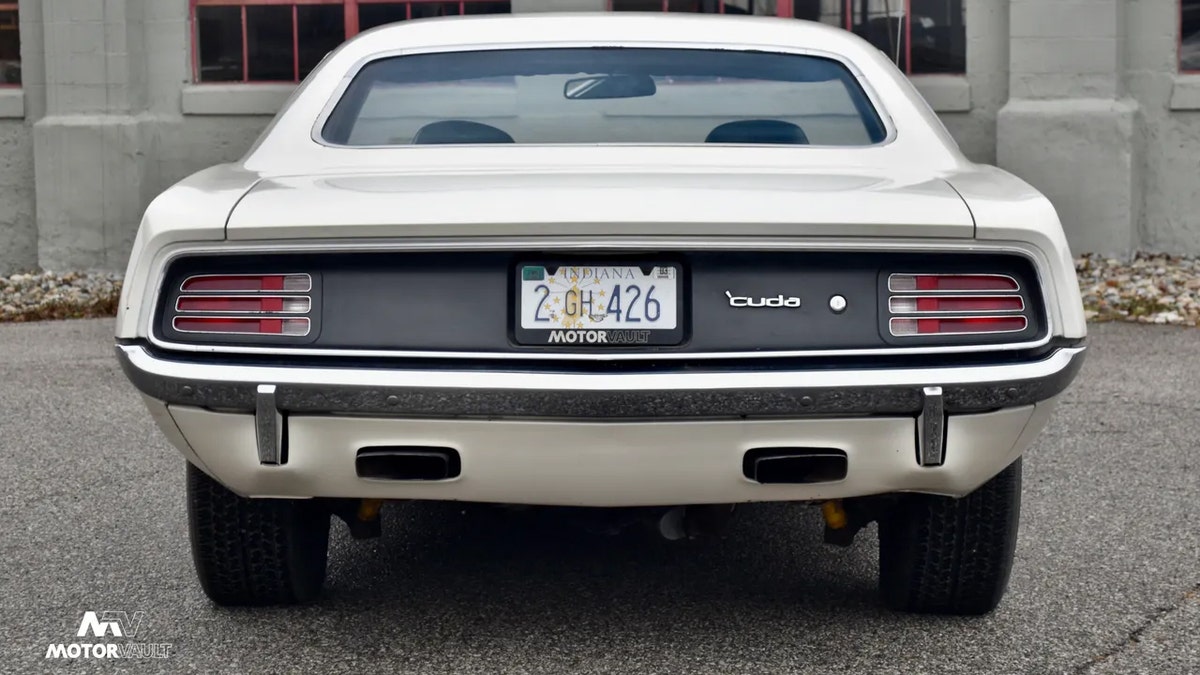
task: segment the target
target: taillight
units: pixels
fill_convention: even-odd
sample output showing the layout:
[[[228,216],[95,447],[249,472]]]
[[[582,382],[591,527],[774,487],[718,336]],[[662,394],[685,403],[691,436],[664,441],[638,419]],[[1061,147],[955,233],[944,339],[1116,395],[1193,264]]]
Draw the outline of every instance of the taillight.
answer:
[[[180,293],[176,300],[171,325],[176,332],[201,335],[261,336],[305,337],[312,331],[312,277],[308,274],[233,274],[229,275],[199,275],[187,277],[180,286]]]
[[[261,313],[276,312],[306,314],[311,308],[311,299],[306,296],[184,296],[177,300],[176,310],[181,313],[202,312]]]
[[[309,318],[292,318],[286,319],[230,317],[176,317],[173,322],[173,327],[179,332],[194,333],[248,335],[306,336],[311,328]]]
[[[893,274],[889,276],[888,286],[889,290],[895,292],[924,291],[960,292],[985,291],[1018,291],[1021,287],[1012,276],[992,274]]]
[[[1005,312],[1019,312],[1024,310],[1024,300],[1020,295],[1004,296],[981,296],[961,295],[959,296],[894,296],[889,299],[889,310],[895,314],[920,313]]]
[[[282,291],[295,292],[307,292],[311,290],[312,284],[311,276],[307,274],[289,274],[285,275],[200,275],[188,277],[181,285],[181,292],[276,292]]]
[[[890,295],[887,304],[889,313],[888,328],[892,336],[901,337],[1004,334],[1026,331],[1030,322],[1024,297],[1020,292],[1020,285],[1014,277],[1000,274],[891,274],[888,278],[887,289],[899,295]]]

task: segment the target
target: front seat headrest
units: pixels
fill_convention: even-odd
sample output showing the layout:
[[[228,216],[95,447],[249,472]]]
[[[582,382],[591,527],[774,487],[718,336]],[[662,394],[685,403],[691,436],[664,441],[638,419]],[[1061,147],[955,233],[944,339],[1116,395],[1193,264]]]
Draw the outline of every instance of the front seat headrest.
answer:
[[[758,144],[804,145],[809,143],[806,134],[798,125],[780,120],[764,119],[760,120],[742,120],[722,124],[713,129],[705,139],[706,143]]]
[[[514,143],[514,139],[507,133],[502,130],[492,126],[476,122],[461,120],[445,120],[428,124],[420,128],[412,139],[412,144],[469,144]]]

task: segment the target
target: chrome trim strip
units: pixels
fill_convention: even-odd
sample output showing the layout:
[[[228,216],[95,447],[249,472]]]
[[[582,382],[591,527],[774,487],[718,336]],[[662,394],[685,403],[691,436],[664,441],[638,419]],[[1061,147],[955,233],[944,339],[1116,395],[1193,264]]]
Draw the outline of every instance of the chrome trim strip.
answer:
[[[990,293],[1019,293],[1022,289],[1020,281],[1011,275],[978,273],[960,273],[948,274],[925,272],[903,272],[890,274],[888,280],[888,292],[915,294],[967,294]],[[1017,288],[1007,290],[999,289],[951,290],[935,289],[937,290],[898,289],[893,286],[893,279],[898,276],[976,277],[983,277],[1004,278],[1013,282]]]
[[[894,337],[900,338],[917,337],[965,336],[977,335],[982,336],[1022,332],[1028,328],[1029,321],[1024,315],[1004,314],[996,315],[962,315],[950,317],[930,317],[910,316],[894,317],[889,320],[889,333]],[[1024,323],[1021,329],[968,332],[911,333],[898,334],[892,326],[896,321],[907,320],[921,321],[926,320],[992,319],[1004,319],[1020,318]],[[975,351],[979,351],[981,345],[975,345]]]
[[[176,258],[203,254],[350,252],[535,250],[542,251],[615,251],[672,248],[680,250],[773,250],[834,252],[885,250],[936,253],[996,253],[1018,255],[1032,262],[1041,285],[1045,287],[1048,264],[1040,250],[1018,242],[981,243],[971,240],[880,241],[869,239],[830,241],[768,237],[749,239],[737,237],[713,238],[668,236],[595,238],[579,237],[514,236],[489,238],[430,238],[338,240],[279,240],[268,243],[230,241],[175,245],[161,250],[148,273],[154,284],[153,293],[143,296],[143,336],[154,346],[167,350],[195,353],[262,354],[309,356],[375,357],[571,361],[639,361],[735,359],[802,357],[943,354],[979,352],[980,345],[884,348],[851,350],[811,350],[683,353],[661,352],[623,353],[585,352],[461,352],[382,350],[283,349],[271,347],[237,347],[180,343],[159,339],[154,332],[154,302],[162,292],[165,270]],[[1050,305],[1054,298],[1045,296],[1047,325],[1045,335],[1038,340],[985,346],[991,351],[1013,351],[1044,347],[1055,333],[1055,317]]]
[[[1006,295],[987,294],[973,295],[945,294],[940,292],[935,295],[894,295],[889,297],[888,304],[889,314],[900,315],[904,317],[935,316],[954,314],[966,314],[975,310],[956,311],[950,310],[898,310],[893,307],[893,300],[912,299],[917,300],[935,298],[947,298],[960,299],[964,298],[979,299],[1006,299],[1017,298],[1021,303],[1019,309],[992,310],[985,310],[990,314],[1023,313],[1026,308],[1023,296],[1014,294]]]
[[[178,297],[175,309],[176,314],[185,314],[189,316],[199,316],[205,314],[234,314],[247,317],[262,316],[268,316],[276,314],[290,315],[303,315],[309,313],[312,307],[312,301],[310,296],[285,295],[248,295],[244,293],[219,295],[204,294],[182,295]],[[276,298],[284,300],[301,300],[307,303],[305,310],[289,310],[285,309],[279,310],[243,311],[235,310],[186,310],[180,308],[180,304],[183,300],[194,299],[254,299],[258,300]]]
[[[293,273],[263,273],[259,274],[247,273],[203,274],[186,277],[180,284],[179,292],[204,296],[216,294],[244,293],[259,294],[302,293],[312,292],[312,277],[309,273],[295,272]],[[288,277],[303,276],[307,281],[307,286],[303,289],[289,289],[248,291],[228,290],[204,291],[187,290],[183,287],[191,280],[218,277],[246,277],[250,278],[276,276]]]
[[[226,411],[255,411],[258,383],[271,381],[276,387],[278,409],[295,414],[339,413],[418,417],[625,419],[790,417],[886,414],[916,417],[924,408],[923,387],[942,386],[946,413],[973,412],[1032,404],[1060,394],[1073,379],[1083,360],[1084,348],[1063,348],[1038,361],[998,365],[852,370],[802,370],[596,373],[475,370],[438,370],[227,365],[172,360],[153,355],[142,345],[117,345],[118,359],[131,382],[146,395],[169,404],[203,407]]]
[[[923,404],[921,413],[917,420],[919,461],[922,466],[938,466],[943,464],[944,460],[946,418],[945,413],[942,387],[932,386],[923,388],[922,395]]]
[[[309,318],[305,317],[285,316],[276,318],[269,316],[258,315],[248,316],[198,315],[190,314],[185,316],[177,316],[172,319],[172,327],[176,332],[190,334],[242,335],[273,337],[307,337],[311,331],[311,322]],[[195,319],[224,319],[234,321],[259,320],[303,321],[306,327],[304,333],[261,333],[237,331],[223,331],[211,330],[203,331],[179,329],[178,322],[182,319],[186,320]]]
[[[261,464],[282,464],[283,450],[283,420],[276,403],[276,385],[259,384],[256,389],[255,402],[255,425],[258,457]]]

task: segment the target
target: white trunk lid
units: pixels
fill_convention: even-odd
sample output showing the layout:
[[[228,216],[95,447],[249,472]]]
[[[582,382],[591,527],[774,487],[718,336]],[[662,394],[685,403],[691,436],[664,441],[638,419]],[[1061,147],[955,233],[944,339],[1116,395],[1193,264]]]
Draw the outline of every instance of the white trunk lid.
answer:
[[[262,180],[238,203],[228,221],[227,236],[233,240],[333,238],[674,235],[679,236],[867,236],[969,238],[975,234],[972,215],[959,195],[941,178],[864,171],[767,173],[702,171],[693,173],[627,170],[618,171],[458,172],[410,174],[361,174],[279,177]]]

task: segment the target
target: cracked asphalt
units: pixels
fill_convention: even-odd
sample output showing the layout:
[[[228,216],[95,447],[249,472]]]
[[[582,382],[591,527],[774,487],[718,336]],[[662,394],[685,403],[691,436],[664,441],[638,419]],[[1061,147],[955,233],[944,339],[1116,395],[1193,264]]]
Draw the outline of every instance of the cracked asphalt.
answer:
[[[326,595],[319,605],[292,609],[224,610],[208,603],[194,578],[185,527],[182,461],[160,436],[112,357],[109,320],[0,326],[0,672],[91,671],[529,673],[1200,673],[1200,330],[1115,324],[1093,325],[1089,361],[1049,427],[1027,457],[1021,533],[1010,590],[999,610],[983,618],[920,617],[886,612],[876,599],[875,531],[867,530],[849,550],[823,546],[816,510],[784,504],[744,507],[723,538],[673,544],[636,530],[612,537],[580,527],[562,510],[504,512],[479,506],[412,504],[386,510],[383,539],[356,543],[335,523]],[[135,641],[172,644],[167,660],[45,660],[48,644],[71,642],[85,610],[145,611]]]

